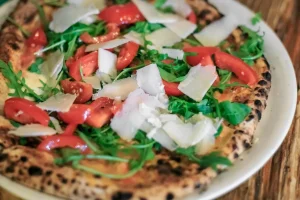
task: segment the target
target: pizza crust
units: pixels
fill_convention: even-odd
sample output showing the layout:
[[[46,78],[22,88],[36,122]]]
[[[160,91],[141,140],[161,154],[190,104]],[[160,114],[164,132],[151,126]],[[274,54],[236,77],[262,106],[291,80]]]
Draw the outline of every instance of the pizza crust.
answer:
[[[209,168],[205,169],[200,168],[198,164],[191,163],[185,158],[166,151],[158,152],[154,160],[147,163],[145,167],[134,176],[125,180],[112,180],[79,171],[67,166],[61,167],[54,165],[52,155],[48,153],[39,151],[34,148],[38,142],[33,139],[31,143],[26,146],[18,145],[19,138],[7,134],[5,129],[0,129],[0,147],[2,147],[0,155],[0,173],[12,180],[46,193],[69,199],[92,199],[97,200],[101,199],[124,200],[135,199],[139,200],[154,199],[166,199],[170,200],[178,197],[182,197],[196,191],[201,191],[205,189],[217,175],[221,170],[217,172]],[[256,61],[254,68],[258,72],[260,79],[256,87],[242,91],[238,91],[232,90],[232,99],[237,102],[245,103],[252,108],[252,112],[243,123],[237,126],[228,126],[229,132],[223,131],[220,137],[226,137],[227,143],[218,144],[215,148],[220,150],[232,161],[236,160],[242,152],[251,147],[256,126],[261,118],[262,113],[265,108],[271,85],[271,76],[269,66],[265,58],[261,58]],[[0,59],[6,61],[11,61],[15,67],[20,66],[19,59],[23,49],[24,38],[20,32],[12,25],[6,24],[0,35],[0,43],[2,48],[0,50]],[[203,26],[223,16],[213,7],[205,1],[193,0],[187,0],[197,12],[199,23]],[[24,11],[25,8],[32,8],[29,2],[22,1],[16,10],[13,14],[20,24],[34,29],[35,25],[39,23],[37,14],[35,9],[28,10]],[[229,38],[228,41],[238,44],[242,43],[244,38],[241,31],[237,28]],[[7,91],[2,80],[0,75],[0,85],[2,91]],[[23,23],[25,16],[32,18],[31,22],[26,24]],[[0,94],[0,99],[6,99],[8,94],[4,92]],[[0,117],[0,127],[6,127],[5,123],[1,123]]]

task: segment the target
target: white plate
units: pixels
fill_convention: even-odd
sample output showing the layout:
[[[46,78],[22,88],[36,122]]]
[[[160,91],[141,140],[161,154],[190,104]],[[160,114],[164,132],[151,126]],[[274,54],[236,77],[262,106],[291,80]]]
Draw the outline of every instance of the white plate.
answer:
[[[228,192],[236,187],[253,175],[256,172],[266,163],[279,147],[283,141],[287,133],[292,122],[296,106],[297,92],[297,88],[295,75],[293,65],[286,50],[281,42],[274,32],[263,22],[259,23],[260,31],[265,33],[265,55],[270,64],[272,73],[272,88],[269,96],[268,105],[266,110],[256,132],[256,137],[259,138],[258,142],[248,151],[242,155],[243,160],[237,161],[234,166],[227,171],[218,176],[209,187],[208,190],[201,194],[195,193],[184,199],[191,200],[199,199],[203,200],[216,198]],[[58,198],[41,193],[13,182],[2,176],[0,176],[0,186],[14,194],[28,200],[38,200],[42,199],[53,200],[57,200]],[[227,0],[226,3],[231,9],[230,10],[239,17],[242,16],[250,19],[255,14],[239,3],[231,0]],[[212,0],[215,1],[226,2],[223,0]],[[255,30],[259,30],[257,26]]]

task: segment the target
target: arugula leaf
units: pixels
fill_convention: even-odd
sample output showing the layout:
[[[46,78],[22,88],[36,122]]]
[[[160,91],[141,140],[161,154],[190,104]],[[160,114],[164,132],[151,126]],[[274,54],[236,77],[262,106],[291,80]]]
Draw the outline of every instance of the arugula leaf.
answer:
[[[129,0],[114,0],[114,3],[117,4],[125,4],[129,2]]]
[[[136,23],[132,26],[125,30],[126,34],[127,33],[131,31],[134,31],[138,33],[144,34],[148,34],[153,32],[164,27],[162,24],[155,23],[143,22],[138,22]]]
[[[220,136],[220,135],[223,130],[223,126],[221,125],[218,129],[216,134],[214,135],[216,138]]]
[[[64,1],[60,0],[44,0],[44,4],[51,6],[61,7],[66,5],[66,3]]]
[[[9,120],[12,125],[16,128],[20,127],[21,126],[23,125],[13,120]]]
[[[188,119],[192,117],[193,115],[198,114],[201,112],[204,114],[208,114],[213,112],[213,109],[210,104],[207,98],[199,102],[189,102],[180,98],[171,96],[169,99],[169,103],[168,110],[173,114],[178,114],[182,116],[186,119]]]
[[[14,91],[13,93],[9,93],[9,96],[19,97],[23,98],[26,96],[34,98],[37,102],[44,101],[44,99],[40,96],[38,95],[28,86],[27,85],[24,78],[22,76],[22,71],[20,71],[16,73],[13,70],[13,68],[10,62],[7,65],[4,61],[0,60],[0,70],[3,75],[8,81],[7,85],[10,89],[14,89]]]
[[[39,67],[44,61],[45,60],[41,57],[37,57],[39,58],[36,58],[35,62],[28,68],[28,71],[39,74],[41,74],[40,68]]]
[[[262,13],[258,12],[260,13],[256,13],[255,15],[251,20],[252,24],[255,25],[261,21],[262,17]]]
[[[198,157],[198,156],[195,155],[195,146],[194,146],[184,149],[185,148],[180,148],[176,149],[176,153],[186,156],[189,160],[196,163],[200,165],[200,167],[204,169],[205,168],[210,167],[215,170],[217,170],[217,166],[220,165],[231,166],[232,164],[229,159],[220,155],[220,152],[211,152],[210,154],[203,156]]]
[[[230,124],[235,125],[237,125],[241,123],[250,113],[251,112],[251,108],[248,106],[244,104],[239,103],[235,103],[228,101],[224,101],[219,104],[221,111],[222,117],[227,120]]]
[[[260,58],[264,53],[264,43],[263,36],[260,35],[256,32],[255,32],[244,26],[239,27],[241,28],[244,33],[248,38],[247,39],[240,47],[237,51],[235,51],[230,47],[226,49],[227,51],[228,52],[233,55],[240,58],[245,62],[250,65],[253,65],[256,59]]]
[[[76,43],[77,37],[74,37],[68,44],[68,48],[66,54],[65,52],[65,57],[64,59],[66,60],[71,57],[72,57],[77,48],[78,45]]]

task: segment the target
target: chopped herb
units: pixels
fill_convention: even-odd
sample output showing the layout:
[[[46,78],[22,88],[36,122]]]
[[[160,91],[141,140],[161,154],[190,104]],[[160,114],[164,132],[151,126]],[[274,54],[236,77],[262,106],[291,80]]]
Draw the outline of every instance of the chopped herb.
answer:
[[[183,155],[188,157],[189,160],[196,163],[200,165],[200,167],[204,169],[205,168],[210,167],[215,170],[217,170],[217,166],[220,165],[231,166],[232,164],[229,159],[220,155],[220,152],[211,152],[210,154],[203,156],[199,156],[195,155],[195,146],[194,146],[184,149],[185,148],[180,148],[176,149],[176,153]]]
[[[255,15],[251,20],[252,24],[255,25],[260,22],[262,18],[262,14],[259,12],[260,13],[256,13]]]
[[[44,61],[45,60],[41,57],[37,57],[39,58],[36,58],[35,62],[28,68],[28,71],[39,74],[41,74],[40,68],[39,67]]]
[[[223,126],[221,125],[218,129],[216,134],[213,136],[218,137],[219,137],[221,133],[223,130]]]
[[[27,143],[27,138],[21,137],[19,139],[19,144],[25,146]]]
[[[10,120],[10,123],[16,128],[18,128],[19,127],[23,125],[13,120]]]
[[[231,102],[229,101],[224,101],[219,104],[222,115],[223,118],[233,125],[237,125],[244,121],[245,118],[250,114],[251,110],[252,109],[248,106],[244,104]]]
[[[18,27],[18,28],[22,33],[24,36],[28,38],[29,37],[31,33],[27,31],[20,25],[14,20],[12,18],[8,17],[7,16],[7,20],[14,25]]]
[[[114,3],[117,4],[125,4],[129,2],[129,0],[114,0]]]
[[[164,27],[162,24],[155,23],[143,22],[138,22],[136,23],[132,26],[130,28],[126,29],[126,33],[132,31],[134,31],[138,33],[147,34],[151,33],[155,31]]]

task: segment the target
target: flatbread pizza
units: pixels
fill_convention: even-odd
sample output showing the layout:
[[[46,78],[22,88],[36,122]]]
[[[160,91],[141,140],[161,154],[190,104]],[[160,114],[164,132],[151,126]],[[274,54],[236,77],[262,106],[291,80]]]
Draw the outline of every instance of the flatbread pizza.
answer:
[[[14,181],[42,192],[67,199],[108,199],[119,200],[174,199],[205,190],[217,175],[232,165],[244,151],[252,147],[255,130],[266,107],[271,84],[271,72],[263,50],[263,36],[246,26],[230,13],[221,13],[215,6],[204,0],[160,0],[152,1],[134,0],[96,1],[22,0],[3,26],[0,35],[0,101],[1,105],[0,132],[0,173]]]

